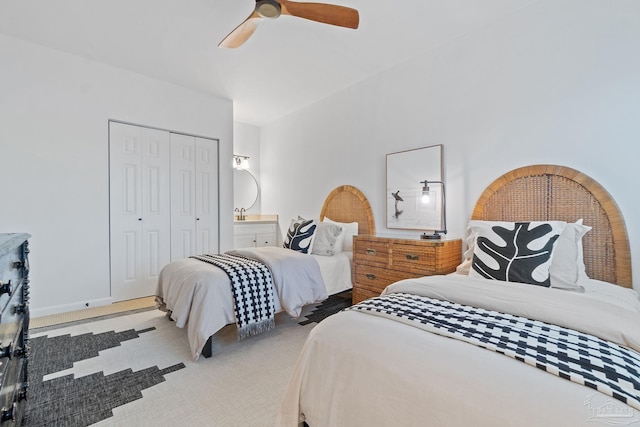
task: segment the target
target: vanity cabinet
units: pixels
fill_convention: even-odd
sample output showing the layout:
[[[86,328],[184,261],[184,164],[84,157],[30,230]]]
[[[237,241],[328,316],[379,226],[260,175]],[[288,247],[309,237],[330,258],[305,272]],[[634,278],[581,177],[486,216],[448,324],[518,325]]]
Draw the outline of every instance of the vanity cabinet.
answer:
[[[277,246],[277,220],[249,220],[236,220],[234,223],[234,248],[260,247],[269,246]]]

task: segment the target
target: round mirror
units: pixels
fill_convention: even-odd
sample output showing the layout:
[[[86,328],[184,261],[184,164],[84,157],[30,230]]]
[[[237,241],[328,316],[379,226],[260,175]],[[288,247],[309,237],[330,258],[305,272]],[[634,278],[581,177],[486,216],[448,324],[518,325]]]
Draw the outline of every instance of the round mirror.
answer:
[[[248,170],[242,169],[234,169],[234,208],[238,209],[243,208],[246,210],[250,209],[256,203],[258,195],[258,183],[255,177]]]

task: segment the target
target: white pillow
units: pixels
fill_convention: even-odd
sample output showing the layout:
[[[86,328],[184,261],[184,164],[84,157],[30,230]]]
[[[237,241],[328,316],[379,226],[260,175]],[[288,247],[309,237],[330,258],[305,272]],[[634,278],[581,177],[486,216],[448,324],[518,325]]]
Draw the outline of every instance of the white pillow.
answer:
[[[557,242],[550,268],[551,287],[569,290],[583,291],[583,287],[579,283],[583,281],[586,277],[585,267],[583,258],[582,237],[593,228],[582,224],[583,220],[581,219],[573,223],[568,223],[563,230]]]
[[[549,270],[554,252],[555,245],[566,224],[562,221],[501,222],[488,221],[472,221],[470,225],[471,233],[476,234],[472,261],[469,276],[480,277],[488,279],[529,284],[550,287],[550,277]]]
[[[325,222],[319,222],[314,235],[313,244],[311,252],[312,254],[326,256],[333,256],[336,252],[336,247],[335,249],[337,239],[342,233],[342,227],[336,224]]]
[[[342,226],[343,231],[338,238],[336,242],[336,253],[343,251],[353,251],[353,236],[358,234],[358,222],[347,223],[343,223],[334,221],[327,217],[325,217],[323,222],[333,223]]]

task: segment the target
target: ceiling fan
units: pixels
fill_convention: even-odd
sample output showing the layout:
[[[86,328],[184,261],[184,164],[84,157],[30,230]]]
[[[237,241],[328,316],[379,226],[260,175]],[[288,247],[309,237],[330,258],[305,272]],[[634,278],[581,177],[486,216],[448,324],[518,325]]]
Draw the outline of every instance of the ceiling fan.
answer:
[[[221,41],[218,46],[225,48],[236,48],[242,45],[254,32],[261,21],[267,19],[275,19],[283,14],[302,18],[322,23],[354,29],[358,28],[359,22],[359,14],[357,10],[343,6],[321,3],[313,3],[297,2],[285,0],[256,0],[255,8],[252,14]]]

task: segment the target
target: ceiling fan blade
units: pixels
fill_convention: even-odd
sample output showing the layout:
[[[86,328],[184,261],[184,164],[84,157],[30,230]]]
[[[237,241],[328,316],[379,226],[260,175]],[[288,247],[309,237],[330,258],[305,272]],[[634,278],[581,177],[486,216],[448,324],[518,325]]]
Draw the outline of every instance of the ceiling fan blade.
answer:
[[[357,10],[348,7],[336,5],[321,3],[292,2],[287,0],[278,0],[282,9],[282,14],[285,14],[327,24],[356,29],[359,25],[359,14]]]
[[[251,15],[230,33],[218,44],[218,47],[225,48],[236,48],[242,45],[255,31],[258,25],[262,19],[255,10]]]

